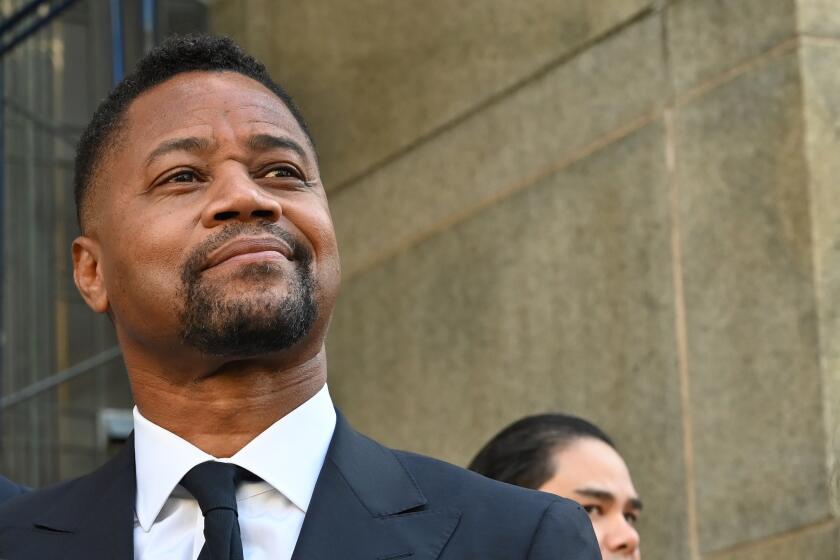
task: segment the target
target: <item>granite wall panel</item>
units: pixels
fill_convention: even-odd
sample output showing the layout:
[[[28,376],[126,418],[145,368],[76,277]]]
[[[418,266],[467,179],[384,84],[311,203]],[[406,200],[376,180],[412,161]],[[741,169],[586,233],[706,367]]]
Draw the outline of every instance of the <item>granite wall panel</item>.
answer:
[[[829,516],[825,440],[806,160],[803,148],[804,136],[803,101],[797,54],[792,52],[771,59],[678,110],[676,122],[676,163],[681,202],[678,218],[683,234],[684,275],[694,437],[695,471],[701,550],[711,551],[785,531]]]
[[[330,200],[341,248],[345,272],[348,276],[438,230],[463,215],[533,182],[536,178],[593,149],[591,145],[608,134],[625,134],[624,128],[636,126],[661,107],[668,81],[662,65],[661,21],[656,15],[628,26],[623,33],[601,43],[519,91],[483,111],[370,176],[351,189],[334,194]]]

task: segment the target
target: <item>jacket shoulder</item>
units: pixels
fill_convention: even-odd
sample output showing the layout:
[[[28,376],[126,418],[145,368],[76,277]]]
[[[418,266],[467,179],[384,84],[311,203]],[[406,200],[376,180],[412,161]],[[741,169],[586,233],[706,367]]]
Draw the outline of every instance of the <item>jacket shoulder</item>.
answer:
[[[427,498],[429,509],[457,508],[462,514],[459,529],[450,547],[456,550],[465,537],[469,541],[480,540],[488,550],[509,551],[510,557],[535,558],[555,558],[558,550],[569,551],[569,558],[595,560],[600,556],[588,515],[576,502],[551,494],[519,487],[493,480],[473,472],[429,457],[401,451],[395,451],[396,456],[415,480]]]
[[[37,490],[23,491],[0,503],[0,529],[15,526],[29,526],[39,513],[42,513],[53,504],[71,494],[73,490],[86,477],[81,477]]]
[[[55,512],[62,521],[71,520],[71,525],[82,520],[89,512],[94,503],[98,502],[120,481],[132,484],[127,490],[133,497],[134,472],[133,443],[116,456],[93,471],[80,477],[61,482],[44,488],[25,492],[0,504],[0,530],[12,527],[30,527],[35,520],[51,521],[51,514]]]
[[[510,502],[513,506],[543,511],[555,502],[562,502],[564,507],[580,508],[573,502],[548,493],[527,489],[491,479],[474,472],[437,459],[405,451],[394,451],[398,459],[416,480],[431,502],[436,500],[471,503],[487,501],[499,504]]]

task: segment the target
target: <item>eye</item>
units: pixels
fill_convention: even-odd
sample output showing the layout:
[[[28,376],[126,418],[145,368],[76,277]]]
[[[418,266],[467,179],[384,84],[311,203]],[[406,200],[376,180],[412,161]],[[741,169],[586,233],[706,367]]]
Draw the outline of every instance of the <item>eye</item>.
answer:
[[[192,171],[188,170],[181,170],[168,177],[164,182],[184,183],[193,182],[199,181],[196,173]]]
[[[625,521],[626,520],[630,525],[635,526],[638,521],[638,515],[632,512],[628,512],[624,514]]]
[[[303,180],[303,175],[296,167],[289,165],[282,165],[270,169],[262,176],[265,178],[291,178],[301,180]]]
[[[600,516],[604,514],[603,509],[600,505],[592,504],[582,504],[583,509],[591,516],[589,517]]]

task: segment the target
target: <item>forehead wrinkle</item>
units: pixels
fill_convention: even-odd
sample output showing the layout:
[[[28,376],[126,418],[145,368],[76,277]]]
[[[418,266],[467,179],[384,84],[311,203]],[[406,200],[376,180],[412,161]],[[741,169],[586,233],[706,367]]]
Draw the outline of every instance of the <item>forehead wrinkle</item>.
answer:
[[[158,122],[169,123],[166,118],[160,119],[162,112],[173,115],[179,122],[191,117],[198,121],[195,125],[208,125],[215,128],[219,119],[227,120],[226,127],[236,128],[243,124],[262,124],[278,128],[287,135],[294,138],[303,137],[313,153],[312,157],[317,162],[317,154],[314,143],[287,105],[273,92],[247,78],[248,86],[235,88],[239,91],[231,91],[229,87],[224,88],[223,94],[229,93],[235,97],[218,96],[218,88],[213,85],[218,80],[219,76],[210,76],[208,87],[201,87],[195,83],[187,81],[171,84],[166,93],[173,97],[161,108],[159,101],[153,97],[162,93],[152,90],[149,97],[142,95],[136,99],[129,111],[136,110],[139,102],[152,102]],[[185,105],[190,107],[185,111],[174,108]]]
[[[227,104],[221,109],[221,114],[226,117],[230,115],[242,115],[244,122],[263,122],[275,126],[281,126],[287,122],[294,121],[297,125],[296,121],[287,108],[278,99],[279,107],[270,106],[273,104],[249,103],[233,103]]]
[[[127,126],[122,127],[120,134],[123,138],[137,134],[160,138],[145,161],[147,167],[164,154],[179,149],[189,152],[194,152],[215,150],[230,142],[251,148],[257,147],[248,141],[254,136],[265,135],[291,140],[285,147],[290,148],[318,167],[318,156],[311,139],[294,117],[289,108],[271,92],[256,92],[257,99],[250,101],[246,99],[223,99],[222,105],[207,100],[207,105],[200,103],[201,97],[212,93],[203,90],[197,95],[190,96],[187,110],[174,114],[165,108],[163,113],[156,111],[150,116],[149,111],[154,109],[155,99],[151,97],[137,98],[126,113]],[[200,146],[182,142],[189,137],[210,139],[210,145]],[[173,94],[183,98],[183,92],[176,88]],[[269,147],[264,144],[258,147],[264,150]],[[297,144],[300,150],[288,144]],[[175,146],[165,146],[170,141]],[[166,118],[170,113],[173,119]]]
[[[303,138],[312,151],[315,158],[317,159],[317,153],[312,138],[303,129],[300,123],[294,117],[286,106],[279,100],[280,105],[284,110],[275,109],[270,107],[257,106],[255,107],[264,108],[270,115],[248,119],[246,123],[250,125],[266,125],[270,127],[278,129],[286,136],[293,138],[299,136]],[[269,116],[276,116],[276,119],[270,119]]]

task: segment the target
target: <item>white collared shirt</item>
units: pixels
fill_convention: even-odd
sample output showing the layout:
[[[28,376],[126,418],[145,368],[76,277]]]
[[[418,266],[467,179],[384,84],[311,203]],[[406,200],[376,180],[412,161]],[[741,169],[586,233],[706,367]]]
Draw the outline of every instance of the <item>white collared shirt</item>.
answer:
[[[261,481],[243,483],[237,490],[237,507],[245,560],[285,560],[291,557],[335,428],[336,415],[326,384],[317,394],[268,428],[229,459],[216,459],[174,434],[147,420],[134,408],[134,437],[137,486],[134,537],[134,559],[139,560],[196,560],[204,543],[202,514],[196,501],[178,483],[194,465],[210,460],[233,463],[253,472]]]

